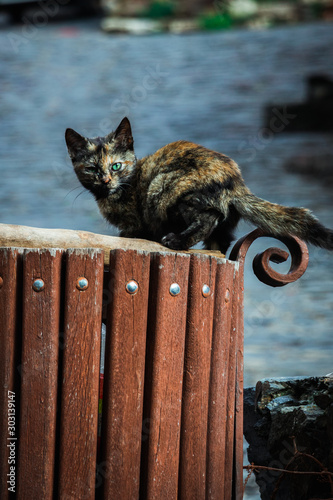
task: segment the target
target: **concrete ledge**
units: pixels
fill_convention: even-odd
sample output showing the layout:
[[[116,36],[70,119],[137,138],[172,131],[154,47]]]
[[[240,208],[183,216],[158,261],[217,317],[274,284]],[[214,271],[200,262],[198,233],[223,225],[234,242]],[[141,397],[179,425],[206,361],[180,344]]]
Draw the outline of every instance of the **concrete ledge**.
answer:
[[[109,252],[113,249],[136,250],[150,252],[175,252],[156,242],[140,239],[103,235],[90,232],[61,229],[48,229],[17,225],[0,224],[0,247],[7,247],[42,248],[60,248],[64,249],[73,248],[98,248],[104,250],[104,261],[106,265],[109,264]],[[224,256],[221,252],[194,249],[187,251],[183,251],[180,253],[190,253],[210,255],[223,258]]]

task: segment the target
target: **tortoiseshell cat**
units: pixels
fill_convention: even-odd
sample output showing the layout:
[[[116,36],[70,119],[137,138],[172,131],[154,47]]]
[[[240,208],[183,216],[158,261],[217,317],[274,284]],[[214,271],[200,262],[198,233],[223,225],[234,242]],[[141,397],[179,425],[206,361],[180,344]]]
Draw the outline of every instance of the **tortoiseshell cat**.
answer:
[[[177,250],[186,250],[202,240],[207,248],[218,248],[225,254],[233,238],[233,231],[241,217],[275,236],[294,235],[315,245],[333,250],[333,231],[322,226],[309,210],[302,208],[289,208],[263,200],[252,194],[246,186],[236,162],[224,155],[188,141],[179,141],[166,145],[153,154],[140,160],[135,157],[130,123],[125,117],[116,130],[105,137],[90,139],[83,137],[72,129],[67,129],[65,134],[68,150],[78,179],[95,197],[102,215],[112,224],[119,228],[121,236],[149,239],[160,242],[165,246]]]

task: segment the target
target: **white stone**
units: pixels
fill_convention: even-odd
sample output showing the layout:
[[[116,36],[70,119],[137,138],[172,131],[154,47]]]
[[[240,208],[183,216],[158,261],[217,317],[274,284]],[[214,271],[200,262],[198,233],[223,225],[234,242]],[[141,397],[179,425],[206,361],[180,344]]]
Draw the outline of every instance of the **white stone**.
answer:
[[[228,8],[228,11],[232,17],[237,18],[246,18],[256,14],[258,10],[258,6],[256,2],[253,0],[234,0],[230,5]]]
[[[108,17],[103,19],[101,23],[101,28],[105,31],[115,33],[128,33],[138,35],[149,34],[159,32],[163,30],[163,25],[158,21],[148,19],[130,18],[112,17]]]

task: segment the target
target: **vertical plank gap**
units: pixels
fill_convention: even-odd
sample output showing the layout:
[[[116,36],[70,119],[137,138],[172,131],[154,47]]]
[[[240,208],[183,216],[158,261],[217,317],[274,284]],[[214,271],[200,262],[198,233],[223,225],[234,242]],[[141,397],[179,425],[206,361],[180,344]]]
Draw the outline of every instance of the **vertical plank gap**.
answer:
[[[232,500],[241,500],[243,497],[243,376],[243,368],[244,330],[243,303],[244,281],[244,274],[243,265],[235,273],[235,279],[234,284],[237,295],[237,312],[233,319],[236,324],[236,372],[235,395],[235,411],[234,434],[234,455],[233,478],[233,483]]]

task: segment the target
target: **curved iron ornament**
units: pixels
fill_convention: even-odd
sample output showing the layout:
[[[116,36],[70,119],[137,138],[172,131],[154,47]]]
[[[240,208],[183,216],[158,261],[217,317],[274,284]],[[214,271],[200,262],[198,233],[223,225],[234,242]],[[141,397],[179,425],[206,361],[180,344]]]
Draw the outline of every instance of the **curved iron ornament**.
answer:
[[[309,258],[307,245],[301,240],[295,236],[291,236],[276,237],[260,229],[257,229],[239,239],[232,249],[228,260],[239,261],[243,266],[248,249],[255,240],[261,237],[269,237],[277,239],[286,245],[290,253],[291,259],[291,265],[288,273],[282,274],[276,271],[271,267],[270,262],[279,263],[285,262],[289,256],[288,252],[276,247],[269,248],[263,252],[256,255],[253,261],[253,267],[254,273],[259,280],[264,283],[273,287],[283,286],[299,279],[304,273],[307,268]]]

